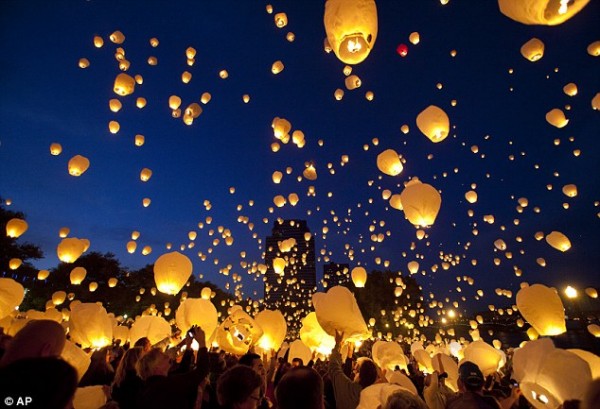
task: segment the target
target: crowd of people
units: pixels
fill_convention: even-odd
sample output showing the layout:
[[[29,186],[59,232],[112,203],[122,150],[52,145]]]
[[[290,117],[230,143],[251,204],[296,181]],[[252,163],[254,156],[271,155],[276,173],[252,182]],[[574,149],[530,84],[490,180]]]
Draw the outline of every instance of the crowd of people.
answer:
[[[343,334],[336,334],[336,345],[327,361],[314,359],[306,363],[297,357],[258,354],[249,352],[242,356],[234,356],[218,350],[207,350],[204,330],[194,327],[172,348],[167,341],[152,346],[147,338],[140,339],[133,345],[107,347],[91,352],[91,362],[85,374],[78,374],[76,369],[60,357],[66,341],[65,331],[60,324],[49,320],[33,320],[26,325],[13,337],[2,335],[0,342],[0,401],[7,407],[14,405],[45,409],[88,408],[95,407],[89,402],[74,405],[76,393],[87,387],[99,388],[104,399],[94,408],[127,409],[372,409],[523,409],[532,407],[508,373],[485,377],[479,367],[473,362],[463,361],[458,368],[457,393],[446,385],[447,373],[442,369],[425,375],[413,361],[407,371],[397,368],[390,378],[370,357],[356,357],[350,348],[346,348],[342,357]],[[561,408],[600,409],[600,378],[590,384],[581,400],[564,401]],[[410,384],[393,382],[395,376],[410,380]],[[191,348],[194,341],[200,348]]]

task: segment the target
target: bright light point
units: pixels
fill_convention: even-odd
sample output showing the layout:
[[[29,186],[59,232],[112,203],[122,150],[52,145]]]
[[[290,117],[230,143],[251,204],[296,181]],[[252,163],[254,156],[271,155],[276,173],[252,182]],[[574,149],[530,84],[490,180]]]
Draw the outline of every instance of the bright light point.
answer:
[[[571,299],[576,298],[578,294],[577,290],[571,286],[567,286],[567,287],[564,292],[567,297]]]

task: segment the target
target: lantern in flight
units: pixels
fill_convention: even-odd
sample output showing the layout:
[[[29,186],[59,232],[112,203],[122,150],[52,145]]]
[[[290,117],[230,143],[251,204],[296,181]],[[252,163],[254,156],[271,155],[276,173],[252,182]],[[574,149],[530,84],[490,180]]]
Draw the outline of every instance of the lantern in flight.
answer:
[[[318,292],[312,295],[312,302],[320,325],[329,335],[334,336],[336,330],[344,334],[344,339],[350,341],[357,341],[367,339],[371,335],[369,331],[353,294],[346,287],[336,286],[331,288],[325,293]]]
[[[558,128],[562,128],[567,125],[569,121],[565,116],[564,112],[560,109],[556,108],[549,111],[546,115],[546,121],[550,124]]]
[[[400,195],[402,206],[406,217],[413,225],[421,227],[429,226],[433,224],[441,206],[441,196],[437,190],[432,186],[421,182],[415,177],[408,182]]]
[[[60,261],[67,263],[72,263],[80,257],[86,249],[86,243],[79,239],[74,237],[72,238],[66,238],[61,241],[57,247],[57,255]]]
[[[76,267],[71,271],[70,276],[70,280],[71,284],[75,285],[79,285],[82,283],[86,276],[87,272],[85,268],[83,267]]]
[[[365,286],[367,279],[367,274],[366,270],[362,267],[359,266],[354,268],[353,269],[351,273],[351,277],[355,287],[359,288],[363,288]]]
[[[12,218],[7,222],[6,227],[6,233],[7,237],[16,238],[20,237],[24,233],[28,230],[28,224],[25,220],[18,218]]]
[[[391,176],[395,176],[401,173],[403,169],[403,166],[400,157],[396,151],[392,149],[387,149],[379,154],[377,157],[377,166],[380,171],[386,174]]]
[[[157,287],[158,290],[163,293],[173,295],[177,294],[185,284],[191,275],[193,267],[192,263],[188,257],[176,251],[161,255],[156,261],[154,265],[154,276]]]
[[[571,243],[567,236],[560,232],[556,231],[553,231],[545,237],[546,241],[549,245],[558,250],[564,252],[571,248]]]
[[[522,315],[540,335],[545,336],[559,335],[566,332],[565,315],[563,303],[555,290],[540,284],[536,284],[519,289],[516,298],[517,308]]]
[[[69,321],[69,334],[72,341],[80,345],[84,348],[100,348],[111,344],[112,340],[112,322],[107,312],[101,305],[94,303],[78,303],[71,306],[71,311]]]
[[[402,43],[397,46],[396,51],[401,57],[406,57],[408,53],[408,47],[407,45]]]
[[[273,259],[273,268],[275,273],[279,275],[283,275],[286,266],[286,262],[285,259],[277,257]]]
[[[130,95],[134,92],[136,83],[134,78],[125,73],[119,73],[115,79],[114,83],[113,90],[117,95],[124,96]]]
[[[419,113],[416,119],[417,126],[421,132],[433,142],[436,143],[443,141],[448,136],[450,124],[447,114],[440,108],[433,105],[431,105]]]
[[[544,54],[544,47],[545,49],[544,43],[540,40],[536,38],[532,38],[523,45],[520,50],[523,57],[532,62],[536,62],[542,58]]]
[[[70,175],[78,177],[82,175],[89,167],[90,163],[89,159],[85,157],[80,155],[76,155],[69,160],[68,165],[68,171]]]
[[[561,2],[546,0],[498,0],[498,5],[502,14],[518,22],[529,25],[558,25],[568,20],[584,8],[590,0],[559,1]]]

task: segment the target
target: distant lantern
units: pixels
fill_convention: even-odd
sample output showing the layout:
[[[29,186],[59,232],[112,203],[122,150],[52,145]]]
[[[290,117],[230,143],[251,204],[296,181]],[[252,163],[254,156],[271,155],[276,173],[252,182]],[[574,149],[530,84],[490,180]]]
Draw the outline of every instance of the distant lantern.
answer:
[[[277,61],[276,61],[272,64],[271,71],[274,74],[278,74],[283,71],[284,67],[284,63],[283,65],[282,61],[279,60]]]
[[[374,45],[377,35],[378,28],[376,4],[374,0],[328,0],[325,4],[324,22],[328,43],[338,58],[343,62],[347,64],[358,64],[366,59]]]
[[[109,124],[109,129],[110,133],[114,134],[118,133],[120,129],[120,125],[119,122],[115,121],[110,121]]]
[[[437,143],[443,141],[448,136],[449,132],[450,124],[448,116],[442,109],[433,105],[431,105],[419,113],[416,119],[417,126],[422,133],[429,138],[432,142]]]
[[[80,176],[89,168],[90,162],[86,157],[80,155],[76,155],[69,160],[68,165],[68,171],[70,175],[75,176]]]
[[[295,34],[292,32],[288,32],[286,36],[287,41],[292,42],[295,40]]]
[[[391,207],[397,210],[403,210],[402,204],[401,201],[401,195],[399,194],[395,194],[391,196],[389,202]]]
[[[276,207],[282,207],[286,204],[286,200],[284,196],[280,195],[278,195],[273,198],[273,203],[274,203]]]
[[[272,179],[275,184],[279,184],[281,181],[283,176],[282,172],[278,171],[274,171],[272,175]]]
[[[86,269],[84,267],[78,266],[80,267],[76,267],[71,271],[70,276],[70,281],[72,285],[80,285],[86,277],[87,273]]]
[[[140,180],[144,182],[146,182],[150,179],[152,175],[152,171],[151,170],[147,168],[143,168],[141,172],[140,173]]]
[[[115,113],[120,111],[122,107],[122,103],[117,99],[110,99],[109,102],[109,108],[112,112],[116,112]]]
[[[432,186],[421,182],[416,177],[407,183],[401,194],[401,201],[405,215],[410,222],[416,226],[423,227],[433,225],[441,206],[441,196],[437,190]]]
[[[19,237],[26,232],[28,228],[28,224],[25,220],[18,218],[12,218],[7,222],[6,227],[6,233],[7,237],[15,238]]]
[[[173,295],[177,294],[185,284],[191,275],[193,267],[192,263],[188,257],[176,251],[161,255],[156,261],[154,265],[154,276],[157,287],[158,290],[163,293]]]
[[[587,50],[588,54],[594,57],[600,56],[600,41],[594,41],[588,45]]]
[[[104,40],[99,36],[95,36],[93,39],[94,46],[97,48],[101,48],[104,44]]]
[[[571,248],[571,243],[567,236],[560,232],[556,231],[553,231],[545,237],[546,241],[549,245],[558,250],[564,252]]]
[[[420,41],[420,34],[417,32],[412,32],[409,36],[409,40],[413,45],[417,45]]]
[[[524,44],[521,48],[521,53],[523,57],[532,62],[536,62],[542,58],[544,54],[544,43],[540,40],[536,38],[532,38]]]
[[[88,68],[90,64],[89,60],[86,58],[81,58],[78,63],[78,66],[83,69]]]
[[[591,103],[593,110],[600,110],[600,93],[596,93],[596,95],[592,98]]]
[[[403,44],[399,44],[396,49],[397,54],[401,56],[402,57],[406,57],[408,53],[408,47],[407,45],[402,43]]]
[[[244,94],[242,97],[243,102],[245,103],[249,103],[250,99],[250,95],[248,94]]]
[[[372,101],[374,98],[374,93],[372,91],[368,91],[365,93],[365,97],[368,101]]]
[[[151,199],[149,198],[144,198],[142,201],[143,208],[144,207],[149,207],[151,203]]]
[[[52,303],[56,306],[61,304],[65,301],[67,296],[66,292],[62,291],[57,291],[53,293],[51,299],[52,299]]]
[[[145,138],[144,135],[138,134],[137,134],[134,139],[134,144],[139,147],[143,146],[145,142]]]
[[[570,96],[574,96],[577,95],[578,91],[577,85],[574,83],[568,83],[563,87],[563,91],[566,95]]]
[[[212,95],[208,92],[204,92],[201,96],[201,102],[202,104],[206,104],[211,101]]]
[[[286,13],[283,12],[275,14],[274,19],[275,24],[278,28],[282,28],[286,26],[288,23],[288,19]]]
[[[517,307],[523,318],[527,320],[538,333],[543,336],[549,336],[558,335],[566,332],[565,317],[564,307],[560,298],[554,289],[539,284],[534,285],[522,288],[518,291],[516,298]]]
[[[409,271],[411,274],[415,274],[418,272],[419,268],[419,263],[416,261],[411,261],[407,263],[407,267]]]
[[[568,197],[576,197],[578,193],[577,186],[574,184],[566,184],[568,185],[564,185],[562,189],[563,194],[567,196]]]
[[[408,133],[410,129],[408,125],[404,124],[405,125],[402,125],[400,129],[403,134],[407,134]]]
[[[344,91],[343,90],[338,88],[338,89],[335,90],[334,94],[334,98],[339,101],[340,100],[342,100],[344,95]]]
[[[122,32],[117,30],[111,34],[110,34],[109,38],[111,41],[112,42],[116,44],[121,44],[125,41],[125,37],[123,33]]]
[[[196,103],[192,103],[185,109],[184,114],[185,116],[189,116],[195,119],[195,118],[199,117],[202,112],[202,109],[200,105]]]
[[[363,288],[365,286],[367,279],[367,274],[366,270],[362,267],[359,266],[354,268],[353,269],[351,273],[351,277],[355,287],[359,288]]]
[[[534,0],[525,2],[521,0],[498,0],[498,5],[502,14],[518,22],[529,25],[558,25],[568,20],[584,8],[590,0],[559,1],[561,3],[547,0]]]
[[[50,273],[49,270],[41,270],[38,272],[37,279],[40,280],[44,280],[48,277]]]
[[[472,204],[477,202],[478,197],[476,192],[472,190],[465,193],[465,198],[468,202]]]
[[[287,120],[283,118],[275,117],[272,122],[272,126],[275,138],[281,140],[288,136],[291,129],[291,123]]]
[[[277,257],[273,259],[273,268],[275,273],[279,275],[283,275],[286,266],[286,262],[285,259]]]
[[[8,264],[10,269],[12,270],[16,270],[17,269],[22,265],[23,261],[19,258],[14,258],[10,259]]]
[[[158,64],[158,60],[157,57],[153,56],[149,56],[147,60],[148,65],[155,66]]]
[[[196,49],[195,48],[190,46],[190,47],[187,48],[185,52],[187,60],[188,59],[194,59],[197,53]]]
[[[315,165],[310,164],[309,166],[305,168],[303,172],[303,176],[308,180],[313,181],[317,179],[317,172],[315,167],[313,166]]]
[[[396,151],[392,149],[387,149],[379,154],[377,157],[377,166],[380,171],[385,174],[391,176],[396,176],[402,172],[403,166],[400,157]]]
[[[204,287],[201,291],[201,298],[205,300],[210,300],[212,292],[212,289],[209,287]]]
[[[94,281],[95,282],[90,282],[89,287],[88,285],[88,289],[90,292],[94,292],[96,291],[98,287],[98,283]]]
[[[556,108],[549,111],[546,115],[546,121],[550,124],[558,128],[562,128],[568,124],[569,120],[565,117],[564,112],[560,109]]]
[[[175,110],[179,108],[181,104],[181,99],[180,97],[176,95],[173,95],[169,97],[169,105],[170,109]]]
[[[140,109],[144,108],[147,104],[147,102],[146,98],[140,97],[139,96],[136,100],[136,106]]]
[[[219,73],[219,77],[222,79],[227,79],[229,75],[227,70],[221,70]]]
[[[190,82],[192,78],[192,74],[190,72],[186,71],[184,71],[181,76],[181,78],[182,82],[186,84]]]
[[[295,193],[290,193],[288,196],[288,202],[289,202],[291,206],[296,206],[299,201],[299,196]]]
[[[158,46],[159,44],[159,40],[156,38],[152,38],[149,40],[150,46],[154,48]]]
[[[71,306],[71,311],[69,321],[69,334],[72,341],[80,345],[84,348],[101,348],[111,344],[113,336],[113,325],[110,317],[105,308],[98,304],[94,303],[78,303]]]
[[[591,287],[589,287],[585,289],[585,293],[591,298],[596,299],[598,298],[598,292],[595,288]]]
[[[494,244],[495,248],[501,251],[505,251],[507,248],[507,246],[504,240],[500,239],[498,239],[494,241]]]
[[[115,79],[114,83],[113,90],[117,95],[124,96],[130,95],[134,92],[136,83],[134,78],[129,75],[125,73],[119,73]]]
[[[59,237],[62,238],[66,238],[70,232],[70,229],[67,227],[61,227],[59,231]]]
[[[72,263],[78,259],[85,250],[85,243],[81,240],[77,238],[73,237],[74,238],[66,238],[61,241],[57,247],[57,255],[60,260],[65,263]]]
[[[113,288],[117,285],[118,281],[118,279],[114,277],[111,277],[108,281],[108,287]]]
[[[50,151],[51,155],[58,156],[62,151],[62,147],[60,143],[52,143],[50,146]]]
[[[345,80],[345,85],[348,90],[353,90],[360,87],[362,83],[359,77],[358,76],[353,74],[353,75],[348,76]]]
[[[127,243],[126,248],[128,252],[128,253],[132,254],[136,251],[137,245],[138,244],[134,241],[132,240]]]

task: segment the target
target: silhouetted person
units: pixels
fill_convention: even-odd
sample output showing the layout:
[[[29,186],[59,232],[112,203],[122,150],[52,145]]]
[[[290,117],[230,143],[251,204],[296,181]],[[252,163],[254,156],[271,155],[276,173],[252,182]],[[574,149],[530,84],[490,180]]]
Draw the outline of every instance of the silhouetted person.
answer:
[[[256,409],[262,400],[261,389],[263,382],[261,378],[252,368],[242,365],[237,365],[225,371],[219,378],[217,384],[217,391],[218,403],[225,409]]]
[[[482,391],[485,381],[482,373],[477,365],[469,361],[465,361],[459,367],[459,377],[458,381],[459,393],[453,397],[448,399],[445,409],[467,409],[471,408],[484,409],[501,409],[500,403],[493,397],[483,395]]]
[[[23,358],[42,357],[56,357],[60,356],[65,344],[66,339],[65,332],[62,326],[56,322],[51,320],[32,320],[25,325],[10,341],[0,362],[0,366],[4,366]]]
[[[136,369],[136,365],[142,355],[143,351],[141,347],[134,347],[126,351],[118,365],[115,374],[114,380],[112,386],[112,397],[119,405],[120,409],[135,409],[136,398],[143,386],[143,381],[137,374]]]
[[[321,376],[313,369],[309,367],[297,367],[291,369],[283,376],[278,385],[275,392],[277,403],[279,409],[324,409],[324,385]]]

